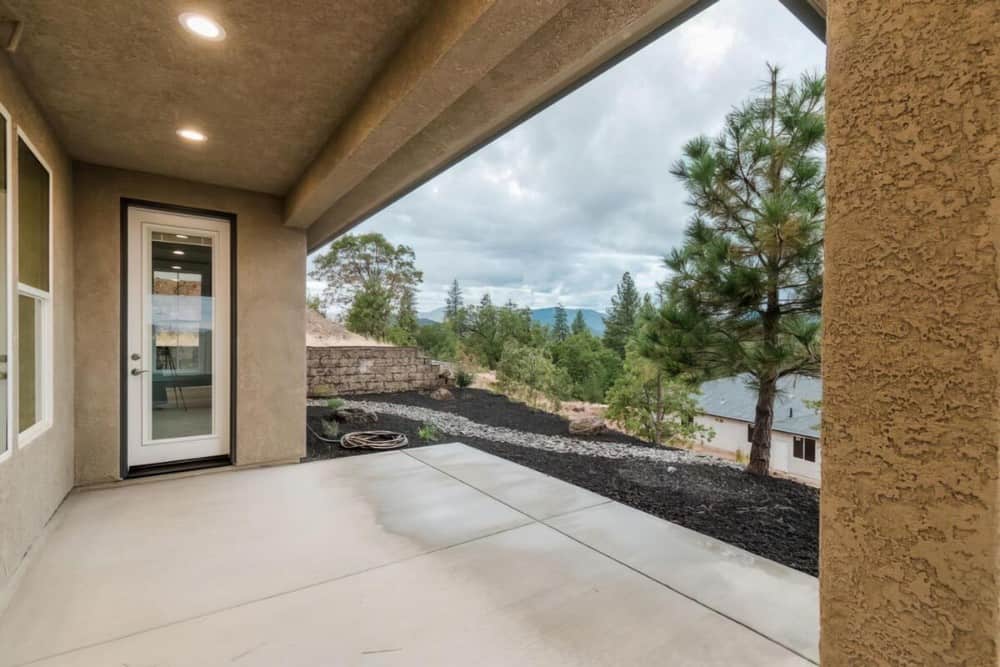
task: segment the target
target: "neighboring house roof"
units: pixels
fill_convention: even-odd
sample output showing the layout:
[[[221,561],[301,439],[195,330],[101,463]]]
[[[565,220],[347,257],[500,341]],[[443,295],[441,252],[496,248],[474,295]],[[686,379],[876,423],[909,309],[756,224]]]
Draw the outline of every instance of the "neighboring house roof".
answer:
[[[773,430],[799,435],[818,438],[820,417],[817,410],[806,405],[804,401],[819,401],[822,396],[822,383],[820,379],[801,375],[792,375],[781,378],[778,382],[778,394],[775,400]],[[701,411],[705,414],[748,422],[754,421],[757,398],[757,391],[749,386],[750,375],[740,375],[707,382],[701,385],[701,394],[698,398]]]

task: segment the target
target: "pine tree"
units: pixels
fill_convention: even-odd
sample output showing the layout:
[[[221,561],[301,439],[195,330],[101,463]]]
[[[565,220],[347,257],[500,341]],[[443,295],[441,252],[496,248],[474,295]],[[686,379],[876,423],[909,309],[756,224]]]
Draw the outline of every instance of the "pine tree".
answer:
[[[403,330],[415,335],[419,325],[413,289],[406,289],[401,297],[396,320],[396,326]]]
[[[781,376],[819,373],[819,319],[822,294],[824,191],[822,151],[824,132],[824,78],[805,74],[796,84],[783,83],[772,66],[766,91],[729,114],[722,135],[713,141],[701,136],[688,143],[672,171],[685,185],[695,214],[687,229],[685,243],[664,260],[673,275],[663,286],[665,302],[655,320],[643,328],[642,353],[674,368],[707,377],[743,374],[758,392],[747,472],[761,475],[768,474],[774,401]]]
[[[455,320],[463,306],[463,300],[461,288],[456,278],[449,289],[446,302],[445,311],[445,320]]]
[[[574,335],[589,335],[590,331],[585,321],[582,310],[577,310],[571,326],[571,333]]]
[[[554,315],[554,320],[552,332],[553,338],[557,341],[565,340],[570,334],[567,313],[561,303],[556,305]]]
[[[605,324],[604,343],[624,359],[626,342],[634,336],[640,305],[640,297],[630,273],[625,272],[618,286],[616,294],[612,299],[608,314],[604,319]]]

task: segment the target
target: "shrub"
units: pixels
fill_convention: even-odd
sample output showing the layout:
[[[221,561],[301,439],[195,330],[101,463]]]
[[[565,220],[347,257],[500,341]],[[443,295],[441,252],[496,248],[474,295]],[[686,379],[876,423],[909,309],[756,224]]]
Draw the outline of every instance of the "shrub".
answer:
[[[653,362],[641,356],[632,344],[628,344],[622,374],[608,392],[608,407],[606,417],[621,424],[631,433],[656,444],[662,444],[672,440],[685,444],[699,440],[708,440],[715,436],[712,430],[693,421],[699,410],[695,399],[696,389],[683,378],[669,377]]]
[[[419,427],[417,434],[421,441],[428,442],[437,440],[439,436],[438,432],[435,426],[428,423],[424,423]]]
[[[335,397],[327,400],[326,407],[332,410],[337,410],[345,405],[345,401],[340,398]]]
[[[515,397],[522,398],[530,405],[537,405],[540,399],[546,399],[558,410],[560,399],[564,396],[571,382],[565,371],[556,367],[543,350],[508,340],[497,368],[497,385],[501,391]]]
[[[339,437],[339,426],[336,421],[322,419],[324,438],[332,440]]]
[[[455,382],[458,387],[463,388],[469,387],[473,383],[474,377],[472,373],[464,369],[461,368],[456,371]]]

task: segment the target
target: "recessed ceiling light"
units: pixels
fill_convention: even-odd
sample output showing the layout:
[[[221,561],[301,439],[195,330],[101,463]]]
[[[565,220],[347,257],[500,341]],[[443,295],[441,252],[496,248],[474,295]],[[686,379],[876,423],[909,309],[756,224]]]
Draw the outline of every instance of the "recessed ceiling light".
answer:
[[[184,128],[177,130],[177,135],[186,140],[196,142],[204,142],[207,138],[205,134],[197,130],[189,128]]]
[[[179,15],[179,20],[182,26],[192,33],[204,39],[214,41],[222,41],[225,37],[225,31],[218,22],[202,14],[191,12],[186,12]]]
[[[182,270],[183,267],[179,265],[174,265],[170,267],[174,270]]]
[[[174,250],[171,252],[175,255],[183,256],[185,254],[184,251],[180,250]]]

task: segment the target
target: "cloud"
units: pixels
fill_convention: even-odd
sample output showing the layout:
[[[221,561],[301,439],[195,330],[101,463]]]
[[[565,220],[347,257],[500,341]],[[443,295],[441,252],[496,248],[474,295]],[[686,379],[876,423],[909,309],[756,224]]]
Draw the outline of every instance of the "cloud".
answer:
[[[685,142],[697,135],[718,133],[727,112],[760,87],[767,62],[782,64],[790,78],[805,70],[823,70],[825,47],[776,0],[723,0],[363,223],[356,231],[382,233],[393,242],[412,246],[425,279],[417,297],[422,312],[442,306],[451,280],[458,279],[470,303],[488,291],[496,302],[510,300],[538,308],[561,302],[567,306],[605,310],[623,272],[631,271],[640,290],[651,291],[666,275],[661,258],[680,241],[690,213],[685,204],[685,191],[668,172]]]

